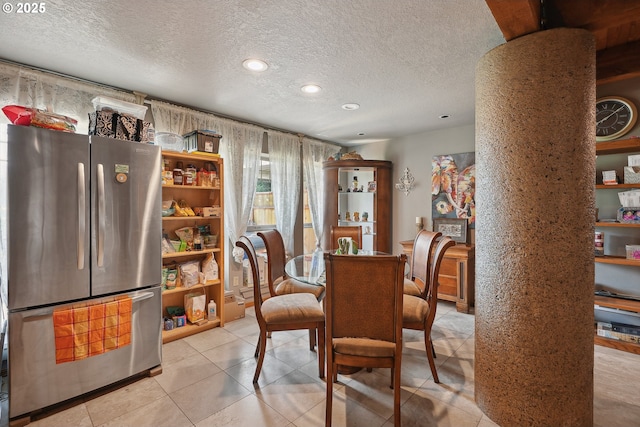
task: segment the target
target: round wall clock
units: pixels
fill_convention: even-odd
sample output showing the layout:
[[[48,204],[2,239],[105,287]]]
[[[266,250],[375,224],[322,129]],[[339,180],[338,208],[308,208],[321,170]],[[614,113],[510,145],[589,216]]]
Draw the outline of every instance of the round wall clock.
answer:
[[[637,110],[635,105],[629,100],[625,98],[617,96],[608,96],[596,100],[596,141],[607,141],[615,139],[622,136],[630,131],[635,125],[637,118]]]

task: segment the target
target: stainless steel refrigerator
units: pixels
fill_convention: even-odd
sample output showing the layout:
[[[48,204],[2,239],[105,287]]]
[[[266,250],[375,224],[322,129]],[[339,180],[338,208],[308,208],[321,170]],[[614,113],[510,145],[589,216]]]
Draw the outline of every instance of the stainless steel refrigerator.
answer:
[[[13,419],[135,375],[159,365],[161,361],[161,151],[153,145],[27,127],[8,125],[7,130],[7,177],[0,177],[0,185],[7,185],[6,219],[7,223],[6,274],[8,321],[9,416]],[[59,310],[106,303],[124,297],[131,297],[131,320],[130,344],[104,353],[65,363],[56,360],[53,313]]]

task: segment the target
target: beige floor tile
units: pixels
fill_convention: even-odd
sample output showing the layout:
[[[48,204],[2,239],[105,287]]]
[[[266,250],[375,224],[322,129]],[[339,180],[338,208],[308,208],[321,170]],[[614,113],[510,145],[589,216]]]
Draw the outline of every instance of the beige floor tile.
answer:
[[[197,382],[175,392],[170,395],[171,398],[190,420],[194,424],[225,408],[250,394],[249,390],[241,385],[225,372],[220,372],[212,376],[207,377]]]
[[[274,347],[267,353],[270,354],[279,360],[292,366],[295,368],[302,366],[312,361],[318,362],[318,355],[315,350],[311,352],[308,335],[307,335]]]
[[[100,426],[96,425],[96,427],[121,427],[125,426],[146,427],[190,427],[193,425],[184,414],[170,398],[167,396],[154,401],[136,411],[133,411],[122,415]]]
[[[223,370],[236,365],[254,357],[255,347],[240,339],[238,339],[202,352],[202,354]]]
[[[295,370],[276,381],[262,388],[256,390],[256,396],[280,413],[289,421],[294,421],[316,405],[325,400],[326,392],[326,386],[324,382],[315,379],[297,370]]]
[[[374,413],[385,419],[393,416],[393,402],[394,390],[390,388],[391,374],[390,369],[374,369],[371,373],[364,369],[351,376],[352,380],[340,390],[336,391],[336,394],[346,395],[347,399],[354,400]],[[401,404],[410,398],[414,390],[401,385]]]
[[[196,427],[246,427],[250,426],[273,427],[285,427],[291,424],[283,416],[263,402],[254,395],[250,395],[212,415],[196,424]]]
[[[482,414],[473,415],[454,406],[449,405],[420,391],[413,395],[401,406],[402,420],[403,427],[445,426],[466,427],[476,427],[482,417]],[[385,424],[385,427],[393,425],[392,418],[389,423]]]
[[[198,354],[188,357],[163,368],[163,372],[154,378],[168,394],[193,384],[207,377],[215,374],[221,371],[221,369],[204,356],[199,353]]]
[[[215,347],[238,339],[238,337],[223,328],[214,328],[197,334],[186,337],[184,340],[195,349],[200,352],[208,350]]]
[[[224,371],[231,375],[237,381],[249,390],[253,390],[257,387],[263,387],[276,381],[283,376],[293,371],[295,368],[287,364],[282,362],[271,355],[267,353],[264,358],[263,364],[257,385],[253,385],[253,378],[257,364],[257,359],[254,358],[248,359],[237,365],[230,367]]]
[[[109,393],[87,401],[85,404],[90,415],[94,425],[101,425],[121,415],[138,409],[150,403],[167,395],[166,393],[154,378],[145,378]]]
[[[347,397],[343,394],[335,392],[335,387],[332,402],[332,427],[378,427],[383,425],[386,420],[375,413],[371,411],[354,400]],[[295,426],[300,427],[320,427],[325,425],[325,418],[326,410],[325,401],[323,401],[294,421]]]
[[[29,424],[30,427],[67,427],[71,426],[80,427],[91,427],[94,425],[85,404],[81,404],[57,413],[37,421],[34,421]]]
[[[184,340],[177,340],[172,342],[162,345],[162,364],[163,368],[173,363],[198,353],[198,351],[190,345]]]

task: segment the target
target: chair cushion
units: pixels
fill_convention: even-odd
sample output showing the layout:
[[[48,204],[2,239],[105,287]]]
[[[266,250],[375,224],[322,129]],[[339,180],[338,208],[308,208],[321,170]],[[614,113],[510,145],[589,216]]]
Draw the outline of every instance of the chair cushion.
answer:
[[[413,281],[406,278],[404,280],[403,289],[403,293],[409,295],[417,296],[418,298],[421,294],[421,291],[417,284]]]
[[[366,338],[349,338],[333,338],[333,348],[336,353],[347,355],[370,357],[394,357],[396,343],[391,342]]]
[[[410,295],[403,295],[403,323],[409,323],[424,322],[429,311],[429,305],[427,301],[419,297],[414,296]]]
[[[324,321],[325,317],[324,312],[321,305],[311,293],[295,293],[272,297],[264,301],[261,307],[262,314],[267,324],[280,324],[296,322],[315,322]]]
[[[314,285],[302,282],[295,279],[289,278],[290,279],[281,280],[278,282],[274,282],[276,295],[280,295],[296,293],[309,293],[315,295],[316,300],[320,300],[324,297],[325,291],[325,286]]]

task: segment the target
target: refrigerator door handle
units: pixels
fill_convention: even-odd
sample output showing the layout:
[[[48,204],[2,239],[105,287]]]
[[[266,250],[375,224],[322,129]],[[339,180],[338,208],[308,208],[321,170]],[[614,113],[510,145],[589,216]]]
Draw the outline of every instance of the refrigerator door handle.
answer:
[[[84,246],[86,230],[86,223],[85,219],[86,211],[86,203],[85,172],[85,167],[84,163],[78,163],[77,185],[78,189],[78,224],[77,247],[77,267],[79,271],[84,269],[85,250]]]
[[[22,320],[26,322],[29,321],[34,321],[43,319],[49,317],[51,317],[55,310],[52,306],[49,310],[38,310],[38,314],[29,315],[25,315]],[[137,303],[154,297],[154,292],[143,292],[131,297],[133,303]]]
[[[106,224],[105,188],[104,177],[104,168],[103,164],[97,164],[97,184],[98,224],[97,254],[97,267],[104,267],[104,244]]]

